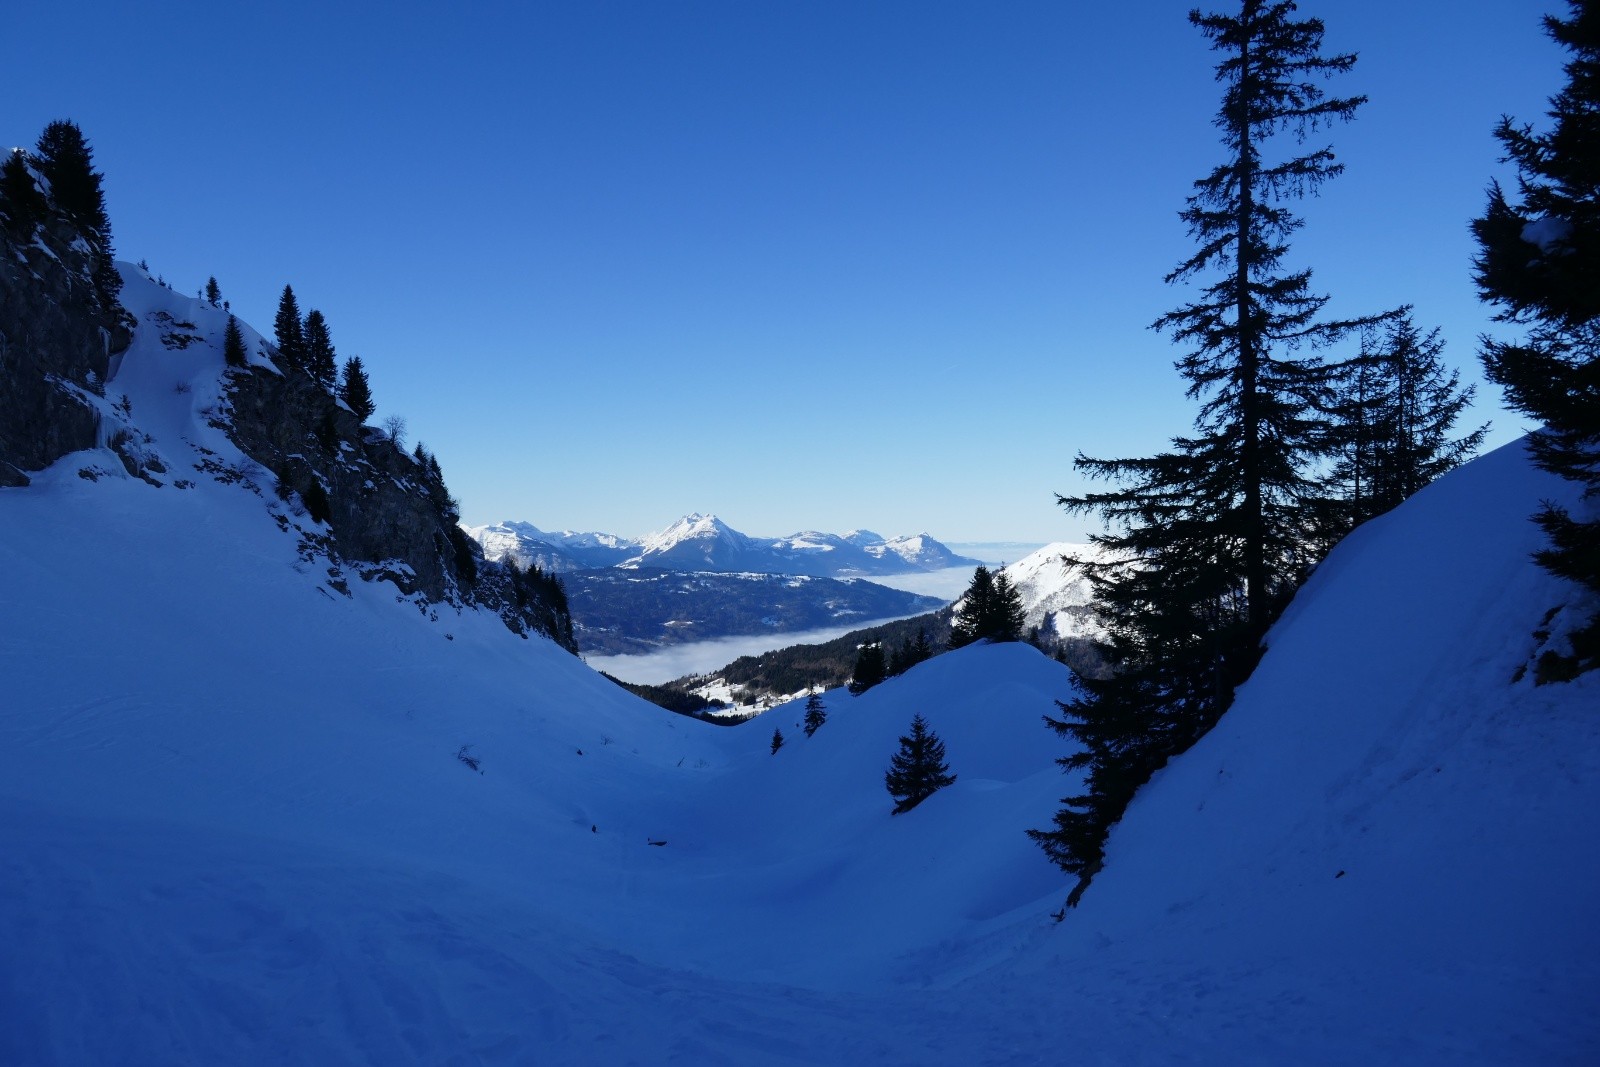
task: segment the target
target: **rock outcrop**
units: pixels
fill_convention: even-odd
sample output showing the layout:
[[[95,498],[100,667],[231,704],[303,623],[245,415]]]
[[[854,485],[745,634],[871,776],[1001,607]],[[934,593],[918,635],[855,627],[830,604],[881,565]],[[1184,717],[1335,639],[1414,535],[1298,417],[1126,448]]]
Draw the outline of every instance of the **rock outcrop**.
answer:
[[[100,421],[93,397],[101,397],[112,360],[127,347],[131,337],[127,313],[119,306],[102,309],[93,284],[94,256],[87,236],[66,218],[52,218],[37,225],[25,240],[0,227],[0,486],[27,485],[27,472],[40,470],[67,453],[96,446]]]

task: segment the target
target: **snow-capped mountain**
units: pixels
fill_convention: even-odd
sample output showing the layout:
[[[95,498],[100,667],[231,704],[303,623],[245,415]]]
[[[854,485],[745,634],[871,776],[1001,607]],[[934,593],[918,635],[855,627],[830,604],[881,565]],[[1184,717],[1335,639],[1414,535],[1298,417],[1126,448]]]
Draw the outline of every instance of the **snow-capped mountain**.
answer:
[[[854,530],[842,535],[807,530],[781,537],[756,537],[737,531],[714,515],[693,513],[643,538],[633,539],[598,533],[548,533],[526,522],[511,521],[463,529],[481,544],[487,557],[494,560],[509,554],[524,562],[538,562],[543,569],[561,572],[606,566],[640,567],[684,571],[744,572],[842,578],[892,575],[978,565],[980,561],[959,556],[926,533],[887,539],[870,531]]]
[[[1081,570],[1069,561],[1096,559],[1100,549],[1090,544],[1056,541],[1000,569],[1018,594],[1023,607],[1025,629],[1038,628],[1042,637],[1056,640],[1097,636],[1099,629],[1092,608],[1092,590]],[[955,601],[958,611],[965,597]]]
[[[852,541],[870,555],[880,560],[887,560],[891,557],[897,557],[913,569],[934,570],[965,566],[975,567],[979,561],[959,556],[926,533],[885,539],[879,538],[873,542],[861,543]]]
[[[610,567],[621,563],[637,552],[637,542],[604,533],[564,531],[557,532],[543,531],[527,522],[507,521],[501,523],[477,527],[463,526],[464,531],[481,545],[487,559],[498,560],[510,555],[523,565],[536,564],[546,572],[561,573],[584,569]]]
[[[1068,561],[1097,558],[1098,550],[1094,545],[1057,541],[1003,568],[1011,584],[1018,592],[1023,605],[1026,627],[1039,627],[1041,633],[1054,635],[1057,639],[1095,636],[1099,631],[1092,609],[1092,591],[1081,570]]]

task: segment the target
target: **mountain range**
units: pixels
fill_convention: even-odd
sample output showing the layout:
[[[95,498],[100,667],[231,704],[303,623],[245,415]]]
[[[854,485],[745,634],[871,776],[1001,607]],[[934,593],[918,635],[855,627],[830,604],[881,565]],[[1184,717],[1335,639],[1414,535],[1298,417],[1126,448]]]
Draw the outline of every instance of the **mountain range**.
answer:
[[[926,533],[888,538],[868,530],[853,530],[841,535],[810,530],[779,537],[758,537],[739,532],[715,516],[694,513],[640,539],[604,533],[542,530],[528,522],[508,521],[463,529],[482,546],[485,556],[493,561],[509,555],[525,564],[537,563],[543,570],[558,573],[605,567],[650,568],[673,571],[777,574],[835,578],[885,576],[978,565],[981,561],[958,555]]]

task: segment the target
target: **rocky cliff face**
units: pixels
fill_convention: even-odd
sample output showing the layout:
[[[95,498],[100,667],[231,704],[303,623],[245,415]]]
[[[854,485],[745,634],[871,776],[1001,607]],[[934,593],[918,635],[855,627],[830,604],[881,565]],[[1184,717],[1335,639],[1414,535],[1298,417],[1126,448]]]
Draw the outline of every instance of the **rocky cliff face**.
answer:
[[[427,602],[477,605],[497,612],[515,632],[540,632],[575,651],[564,593],[483,560],[481,548],[458,527],[456,503],[450,498],[437,463],[425,454],[407,454],[381,431],[362,426],[357,417],[303,371],[289,366],[280,373],[256,367],[229,371],[229,408],[221,425],[241,450],[277,476],[280,495],[296,494],[313,518],[324,520],[333,533],[328,543],[310,546],[357,567],[364,578],[391,581],[405,594],[420,594]]]
[[[276,476],[279,496],[299,503],[314,522],[294,523],[282,507],[271,510],[284,531],[298,530],[302,556],[327,560],[330,587],[345,588],[344,564],[368,580],[389,580],[426,610],[430,604],[472,605],[497,612],[514,632],[538,631],[575,651],[564,589],[547,575],[484,562],[481,550],[457,525],[458,510],[431,455],[405,453],[381,431],[369,429],[312,376],[264,344],[251,365],[222,368],[225,404],[203,415],[250,459]],[[17,154],[0,164],[0,487],[26,486],[28,475],[73,452],[101,447],[117,453],[128,474],[162,487],[167,468],[139,431],[126,399],[110,404],[105,390],[136,330],[154,330],[167,349],[225,350],[219,330],[196,325],[216,315],[174,315],[171,308],[157,308],[140,323],[117,300],[122,284],[155,285],[144,272],[125,267],[119,279],[109,260],[109,222],[98,199],[75,215],[61,207],[30,157]],[[216,460],[216,453],[199,446],[198,469],[226,482],[248,481],[246,475]],[[99,190],[84,147],[81,167],[93,190]],[[91,463],[79,472],[89,479],[105,472]]]
[[[69,452],[96,447],[100,420],[92,397],[102,396],[112,360],[127,347],[131,336],[127,313],[120,308],[101,309],[93,285],[93,254],[83,233],[63,218],[40,223],[24,240],[0,227],[0,486],[28,485],[27,472],[41,469]]]

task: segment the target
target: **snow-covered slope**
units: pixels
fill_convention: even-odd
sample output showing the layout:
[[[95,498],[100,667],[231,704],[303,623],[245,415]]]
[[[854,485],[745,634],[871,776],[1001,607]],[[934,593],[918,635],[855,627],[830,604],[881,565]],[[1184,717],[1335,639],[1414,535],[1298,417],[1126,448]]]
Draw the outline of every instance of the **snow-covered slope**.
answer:
[[[1600,695],[1593,677],[1555,688],[1510,681],[1561,588],[1526,560],[1537,533],[1524,518],[1540,497],[1565,494],[1508,448],[1460,471],[1336,551],[1272,636],[1272,649],[1223,726],[1155,779],[1112,836],[1109,867],[1061,925],[1050,920],[1069,886],[1023,835],[1078,786],[1052,764],[1064,751],[1039,722],[1071,685],[1065,669],[1023,645],[967,647],[855,697],[827,694],[828,723],[806,739],[796,704],[730,730],[666,714],[613,686],[546,641],[515,637],[495,616],[398,600],[391,585],[352,581],[348,598],[328,592],[253,491],[195,470],[187,490],[130,480],[100,453],[69,456],[24,489],[0,491],[0,1063],[1048,1063],[1594,1062],[1600,1055],[1596,808],[1600,803]],[[227,444],[208,422],[221,357],[200,345],[173,352],[140,337],[111,385],[174,474]],[[898,736],[919,712],[945,740],[956,784],[896,817],[881,779]]]
[[[1202,1061],[1227,1048],[1215,1019],[1248,1000],[1274,1022],[1250,1042],[1251,1057],[1269,1062],[1345,1062],[1571,1063],[1600,1061],[1600,924],[1593,907],[1600,879],[1600,675],[1541,688],[1523,673],[1538,649],[1535,631],[1571,624],[1573,590],[1530,564],[1540,533],[1527,519],[1541,498],[1572,500],[1572,487],[1530,468],[1520,442],[1470,463],[1354,533],[1319,568],[1270,636],[1270,650],[1216,730],[1151,781],[1110,836],[1106,867],[1052,943],[1034,946],[1042,977],[1104,961],[1138,959],[1147,973],[1129,976],[1131,987],[1168,995],[1163,1025],[1170,1035],[1200,1038],[1192,1053]]]

